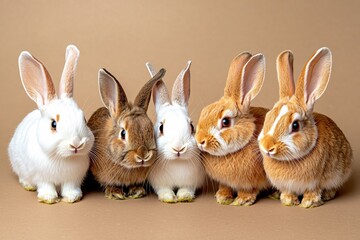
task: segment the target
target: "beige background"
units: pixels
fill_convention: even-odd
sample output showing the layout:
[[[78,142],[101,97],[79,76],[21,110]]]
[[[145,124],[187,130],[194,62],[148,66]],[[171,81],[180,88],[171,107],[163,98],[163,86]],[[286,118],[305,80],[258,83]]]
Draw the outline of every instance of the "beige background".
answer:
[[[360,172],[359,157],[360,145],[358,120],[360,116],[359,86],[360,22],[359,14],[360,4],[356,1],[167,1],[12,1],[0,0],[0,110],[0,155],[0,239],[203,239],[305,239],[359,239],[360,233]],[[354,174],[336,199],[319,208],[306,210],[296,207],[283,207],[279,202],[263,198],[251,207],[219,206],[212,197],[213,192],[208,190],[193,203],[168,205],[158,202],[154,195],[140,200],[112,201],[105,199],[102,193],[94,191],[87,194],[81,202],[72,205],[61,203],[50,206],[37,203],[36,194],[24,191],[11,171],[7,154],[7,145],[17,125],[26,114],[35,108],[35,104],[27,97],[20,82],[17,64],[18,55],[23,50],[28,50],[44,63],[57,84],[63,67],[65,47],[69,44],[75,44],[81,52],[75,83],[75,98],[88,117],[101,105],[97,87],[97,71],[104,66],[119,79],[130,99],[133,99],[142,84],[149,79],[144,63],[150,60],[156,68],[165,67],[167,71],[165,80],[169,87],[188,59],[193,60],[190,111],[195,123],[202,108],[222,95],[229,63],[234,56],[243,51],[260,52],[265,54],[267,62],[266,80],[262,90],[253,105],[271,107],[277,99],[278,89],[275,72],[275,61],[277,54],[286,49],[291,49],[295,56],[295,72],[297,76],[304,63],[318,47],[327,46],[333,51],[333,71],[328,89],[316,105],[316,110],[332,117],[345,132],[354,149]],[[148,113],[154,117],[152,102]]]

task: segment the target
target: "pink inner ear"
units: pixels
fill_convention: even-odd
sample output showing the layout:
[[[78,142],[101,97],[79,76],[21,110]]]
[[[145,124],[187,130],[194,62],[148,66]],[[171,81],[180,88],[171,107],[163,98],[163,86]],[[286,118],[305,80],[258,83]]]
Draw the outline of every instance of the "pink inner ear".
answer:
[[[46,69],[38,60],[33,57],[27,52],[23,52],[20,56],[19,60],[20,74],[25,90],[30,98],[37,103],[38,107],[40,107],[46,104],[54,98],[55,98],[55,90],[50,76]]]
[[[331,66],[331,62],[326,54],[327,53],[324,53],[316,59],[314,59],[308,67],[305,81],[306,85],[306,90],[305,94],[306,98],[306,103],[308,103],[313,104],[317,99],[321,97],[321,96],[325,90],[330,76]]]

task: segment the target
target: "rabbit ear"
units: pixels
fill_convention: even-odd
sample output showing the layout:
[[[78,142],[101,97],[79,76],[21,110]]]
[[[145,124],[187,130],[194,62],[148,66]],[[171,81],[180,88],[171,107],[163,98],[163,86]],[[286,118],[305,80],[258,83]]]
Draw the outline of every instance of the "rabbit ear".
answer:
[[[281,52],[277,58],[277,65],[276,63],[277,70],[277,74],[279,85],[279,93],[280,99],[286,97],[291,97],[295,92],[295,86],[293,72],[293,56],[292,51],[289,50]]]
[[[73,85],[74,77],[76,69],[79,56],[79,51],[76,46],[72,45],[68,45],[66,49],[65,59],[65,63],[63,71],[61,76],[60,83],[59,91],[59,95],[61,98],[66,97],[72,98],[73,94]]]
[[[264,81],[265,73],[265,58],[263,54],[256,54],[247,62],[243,68],[241,77],[240,92],[240,104],[243,108],[248,109],[251,101],[255,98],[260,91]]]
[[[128,103],[126,95],[122,87],[115,77],[105,69],[104,68],[99,70],[98,78],[99,84],[100,95],[103,103],[105,107],[109,110],[110,114],[113,116],[120,113],[126,108]]]
[[[190,96],[190,71],[191,61],[188,61],[185,68],[181,71],[174,83],[172,91],[172,102],[177,104],[181,106],[187,107]]]
[[[134,104],[142,108],[143,108],[146,112],[148,107],[151,95],[151,94],[154,84],[161,80],[165,74],[166,70],[162,68],[156,75],[151,78],[140,90],[134,101]]]
[[[226,97],[230,97],[234,99],[236,99],[237,102],[240,97],[240,85],[241,77],[244,65],[248,62],[252,55],[248,52],[243,52],[234,58],[231,63],[230,66],[228,73],[226,84],[224,91],[224,96]]]
[[[320,98],[326,89],[330,78],[332,63],[332,55],[330,49],[323,47],[318,50],[311,58],[305,66],[299,78],[295,94],[297,98],[301,100],[305,105],[308,110],[312,110],[316,100]]]
[[[25,51],[20,54],[18,62],[19,66],[20,76],[22,83],[27,94],[31,99],[37,103],[38,109],[49,103],[52,99],[56,98],[55,88],[50,75],[44,65],[30,54],[29,52]]]
[[[153,66],[148,62],[145,64],[149,73],[151,77],[154,77],[156,74],[156,72]]]
[[[168,92],[165,83],[161,80],[157,82],[156,83],[153,88],[153,100],[155,107],[157,113],[160,110],[161,106],[167,103],[170,103],[170,100]]]

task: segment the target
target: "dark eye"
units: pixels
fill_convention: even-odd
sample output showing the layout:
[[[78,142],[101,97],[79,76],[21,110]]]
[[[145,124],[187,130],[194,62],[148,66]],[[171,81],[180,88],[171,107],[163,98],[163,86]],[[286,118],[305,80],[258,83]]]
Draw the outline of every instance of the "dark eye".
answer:
[[[57,123],[54,119],[53,119],[51,123],[51,126],[52,130],[56,131]]]
[[[120,135],[121,135],[121,139],[124,140],[125,140],[126,134],[126,130],[124,129],[122,129]]]
[[[292,125],[292,132],[298,132],[300,127],[299,121],[297,120],[293,122]]]
[[[231,122],[229,118],[226,117],[222,119],[221,122],[221,128],[225,128],[230,127]]]
[[[160,125],[159,130],[162,135],[163,133],[163,123],[160,123]]]
[[[191,131],[192,135],[193,134],[195,133],[195,129],[192,123],[190,123]]]

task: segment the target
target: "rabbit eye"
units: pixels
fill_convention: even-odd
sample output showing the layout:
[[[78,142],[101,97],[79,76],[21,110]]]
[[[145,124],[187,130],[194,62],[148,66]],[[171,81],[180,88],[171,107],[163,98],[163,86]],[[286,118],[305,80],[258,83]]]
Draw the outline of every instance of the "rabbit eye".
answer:
[[[51,129],[54,131],[56,131],[57,123],[53,118],[51,124]]]
[[[159,130],[162,135],[163,133],[163,123],[160,123]]]
[[[194,134],[195,133],[195,129],[192,122],[191,124],[190,122],[191,129],[191,133]]]
[[[221,128],[226,128],[230,127],[231,123],[231,120],[227,117],[226,117],[222,119],[221,122]]]
[[[291,129],[292,133],[294,132],[298,132],[300,127],[299,121],[297,120],[293,122],[292,125],[292,131]]]
[[[120,135],[122,140],[125,140],[126,136],[126,130],[124,129],[122,129]]]

